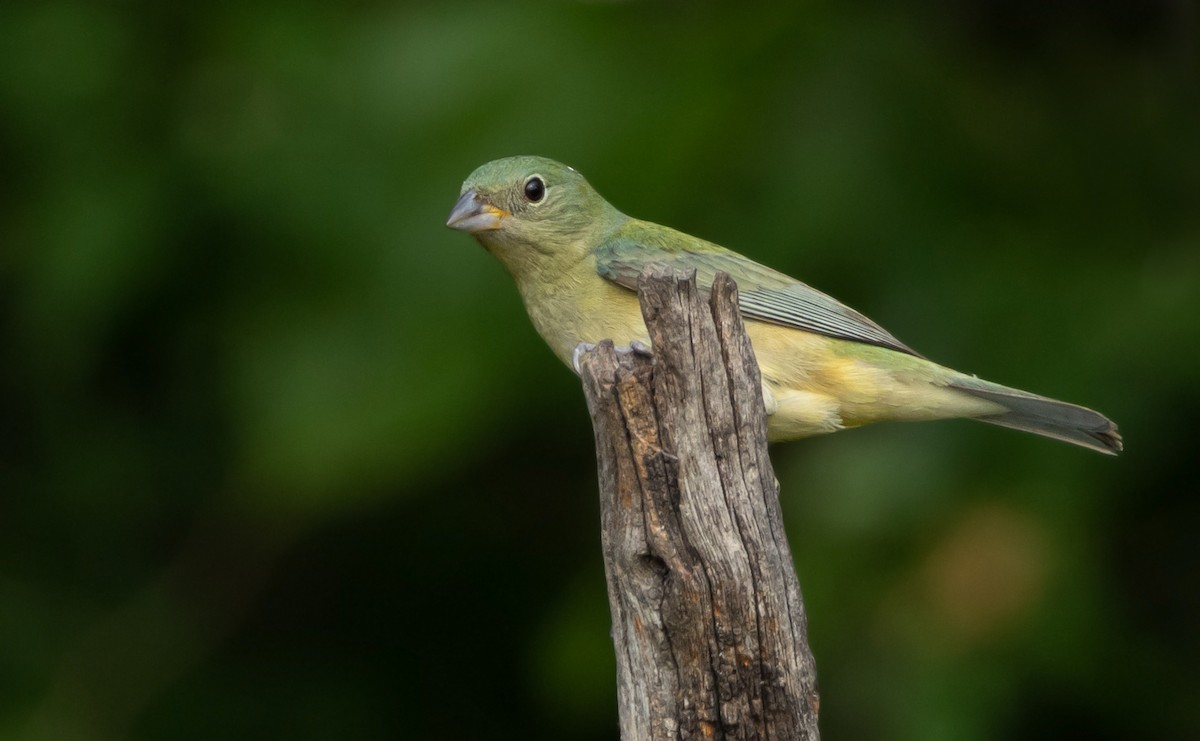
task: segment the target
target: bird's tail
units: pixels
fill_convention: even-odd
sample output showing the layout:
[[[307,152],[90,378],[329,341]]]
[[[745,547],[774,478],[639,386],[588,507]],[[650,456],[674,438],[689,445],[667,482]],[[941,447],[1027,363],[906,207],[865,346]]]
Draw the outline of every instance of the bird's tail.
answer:
[[[1104,415],[1083,407],[992,383],[968,376],[962,376],[949,383],[950,387],[1003,406],[1007,411],[998,414],[974,417],[980,421],[1033,433],[1083,446],[1110,455],[1115,455],[1123,449],[1123,442],[1116,425]]]

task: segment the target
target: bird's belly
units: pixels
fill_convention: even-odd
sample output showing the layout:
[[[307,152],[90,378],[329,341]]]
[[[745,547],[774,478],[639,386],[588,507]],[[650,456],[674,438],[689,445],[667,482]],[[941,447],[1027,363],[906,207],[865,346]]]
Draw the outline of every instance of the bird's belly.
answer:
[[[882,420],[925,420],[995,413],[995,406],[944,387],[943,378],[954,373],[929,361],[903,353],[747,319],[746,328],[760,366],[770,437],[776,440],[795,439]],[[650,344],[636,294],[604,282],[597,290],[574,294],[526,296],[526,307],[533,323],[556,356],[569,367],[575,349],[580,342],[597,343],[608,338],[619,346],[638,340]]]
[[[944,385],[958,374],[925,359],[892,350],[756,322],[747,322],[747,327],[763,377],[765,391],[774,394],[777,410],[768,422],[772,439],[803,437],[879,421],[918,421],[980,415],[999,412],[997,405],[966,395]]]

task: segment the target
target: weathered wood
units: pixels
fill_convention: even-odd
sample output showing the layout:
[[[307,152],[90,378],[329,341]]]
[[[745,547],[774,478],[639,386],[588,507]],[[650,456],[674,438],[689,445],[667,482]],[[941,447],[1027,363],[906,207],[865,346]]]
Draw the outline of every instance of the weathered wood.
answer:
[[[815,667],[806,639],[806,617],[784,530],[776,482],[769,459],[759,371],[737,307],[736,286],[728,276],[719,273],[707,305],[697,291],[694,274],[684,275],[651,266],[641,277],[639,295],[653,347],[653,356],[604,343],[582,357],[581,374],[595,430],[601,497],[602,539],[617,662],[620,723],[623,741],[670,739],[818,739]]]

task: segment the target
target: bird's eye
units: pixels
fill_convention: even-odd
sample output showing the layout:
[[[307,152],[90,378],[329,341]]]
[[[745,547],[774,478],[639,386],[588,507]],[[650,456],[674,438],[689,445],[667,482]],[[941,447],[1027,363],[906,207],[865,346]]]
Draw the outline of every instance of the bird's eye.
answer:
[[[539,176],[535,176],[527,180],[524,186],[524,192],[527,199],[531,202],[536,203],[542,200],[545,194],[545,185],[543,180]]]

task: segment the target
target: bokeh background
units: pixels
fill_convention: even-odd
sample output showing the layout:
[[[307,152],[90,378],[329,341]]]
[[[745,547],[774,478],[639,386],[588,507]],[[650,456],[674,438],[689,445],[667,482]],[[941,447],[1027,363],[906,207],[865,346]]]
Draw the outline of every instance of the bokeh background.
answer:
[[[485,160],[526,152],[572,163],[621,209],[722,243],[805,280],[864,311],[931,358],[982,376],[1101,409],[1122,424],[1128,451],[1118,459],[971,422],[878,426],[773,449],[820,676],[827,739],[1179,739],[1200,737],[1200,515],[1196,430],[1200,409],[1200,121],[1197,3],[1186,0],[1000,0],[752,5],[632,2],[316,3],[251,0],[181,3],[45,0],[0,5],[0,739],[613,739],[616,735],[614,672],[601,561],[591,433],[578,381],[542,347],[503,269],[471,240],[442,226],[464,177]]]

